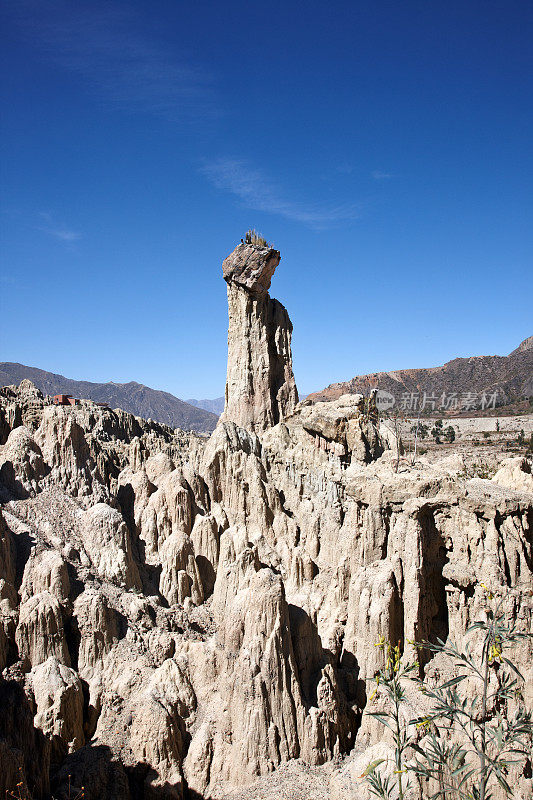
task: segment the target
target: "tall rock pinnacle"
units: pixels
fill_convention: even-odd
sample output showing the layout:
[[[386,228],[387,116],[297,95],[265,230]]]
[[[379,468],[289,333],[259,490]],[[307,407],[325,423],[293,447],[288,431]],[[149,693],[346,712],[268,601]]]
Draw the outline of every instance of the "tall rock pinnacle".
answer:
[[[223,276],[227,283],[229,320],[228,339],[228,363],[224,413],[222,419],[231,421],[251,431],[260,432],[276,424],[293,411],[298,401],[298,396],[292,368],[291,338],[292,325],[285,307],[268,295],[271,279],[280,260],[280,252],[270,247],[262,247],[252,244],[241,244],[223,261]]]

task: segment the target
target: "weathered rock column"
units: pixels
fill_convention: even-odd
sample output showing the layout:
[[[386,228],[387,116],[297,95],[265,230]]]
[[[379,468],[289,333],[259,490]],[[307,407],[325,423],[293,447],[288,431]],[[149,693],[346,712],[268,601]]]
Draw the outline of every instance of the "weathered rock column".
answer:
[[[231,421],[253,432],[259,432],[271,427],[293,412],[299,399],[293,373],[291,346],[292,324],[285,308],[268,294],[272,276],[280,260],[280,252],[271,248],[241,243],[223,262],[223,276],[227,283],[229,320],[228,339],[228,365],[223,420]]]

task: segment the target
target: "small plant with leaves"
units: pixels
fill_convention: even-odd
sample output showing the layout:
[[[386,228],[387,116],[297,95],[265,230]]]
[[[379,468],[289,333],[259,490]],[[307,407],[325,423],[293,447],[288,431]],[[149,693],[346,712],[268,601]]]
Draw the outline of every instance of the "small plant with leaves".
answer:
[[[522,699],[521,686],[525,680],[507,652],[521,639],[527,638],[529,634],[518,631],[515,624],[502,609],[503,599],[496,601],[492,593],[486,589],[490,604],[486,611],[486,619],[474,623],[467,631],[467,635],[479,631],[483,635],[481,653],[476,659],[468,645],[461,651],[452,644],[438,640],[436,644],[426,642],[421,645],[432,652],[445,654],[459,670],[460,674],[436,688],[422,686],[424,692],[433,702],[434,707],[427,721],[435,724],[426,747],[414,746],[417,757],[412,769],[419,778],[434,779],[438,788],[431,796],[435,798],[455,797],[459,800],[488,800],[496,783],[508,796],[513,792],[507,778],[511,766],[526,761],[533,729],[531,712],[526,710]],[[439,733],[443,726],[461,743],[452,747],[446,747]],[[461,685],[468,677],[477,685],[477,689],[461,692]]]
[[[369,699],[369,703],[379,690],[388,702],[390,710],[386,712],[366,712],[377,719],[379,723],[391,730],[393,739],[394,757],[393,775],[388,775],[376,769],[387,760],[378,758],[368,766],[364,774],[372,794],[383,800],[390,798],[403,799],[409,781],[406,771],[405,755],[408,748],[412,745],[413,735],[401,712],[405,699],[404,679],[413,675],[418,669],[418,662],[402,666],[400,642],[394,646],[382,639],[374,645],[383,650],[385,657],[385,666],[375,675],[376,689]]]
[[[415,664],[402,669],[398,649],[383,642],[378,643],[389,654],[386,668],[378,673],[375,679],[389,700],[389,710],[385,713],[368,712],[393,732],[395,767],[393,776],[383,776],[377,770],[381,759],[370,764],[364,774],[371,793],[384,800],[402,800],[409,775],[426,784],[429,792],[422,795],[431,800],[490,800],[497,784],[506,796],[513,794],[508,774],[513,765],[524,764],[530,751],[533,726],[531,712],[524,707],[521,690],[524,679],[517,667],[509,657],[509,650],[521,640],[531,635],[517,630],[514,622],[502,609],[503,599],[498,602],[487,588],[486,619],[474,623],[467,631],[467,636],[483,635],[479,654],[475,656],[468,643],[462,650],[452,643],[440,641],[418,643],[416,647],[447,656],[458,675],[438,686],[432,688],[427,681],[419,680],[420,689],[431,702],[431,709],[425,717],[407,720],[399,712],[405,698],[401,680],[414,671]],[[411,732],[413,727],[424,730],[424,736],[419,742]],[[469,678],[468,690],[463,689],[463,682]]]

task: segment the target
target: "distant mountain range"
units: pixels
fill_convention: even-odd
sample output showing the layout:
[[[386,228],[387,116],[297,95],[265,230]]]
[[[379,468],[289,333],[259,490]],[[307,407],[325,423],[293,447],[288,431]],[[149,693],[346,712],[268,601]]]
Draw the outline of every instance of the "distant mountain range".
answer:
[[[223,396],[215,399],[204,399],[200,400],[192,399],[187,399],[185,402],[191,405],[211,412],[219,416],[223,412],[225,404],[225,399]]]
[[[443,393],[447,397],[446,402],[450,403],[450,396],[455,394],[458,402],[457,412],[465,403],[470,405],[470,410],[480,409],[483,392],[488,397],[497,392],[497,406],[515,405],[525,398],[533,398],[533,336],[526,338],[509,356],[480,356],[454,359],[441,366],[431,368],[398,370],[357,376],[346,382],[332,384],[323,390],[309,395],[308,400],[314,401],[335,399],[346,393],[361,393],[367,395],[374,386],[391,393],[399,404],[413,394],[421,401],[425,392],[427,397],[434,396],[437,400],[436,411]],[[446,410],[454,410],[449,404]]]
[[[408,397],[417,396],[419,404],[424,396],[437,399],[433,410],[438,411],[440,400],[444,394],[448,403],[453,395],[457,402],[457,409],[449,405],[446,410],[460,412],[467,396],[470,406],[466,410],[475,412],[480,406],[481,396],[497,393],[496,403],[499,408],[508,407],[508,413],[525,410],[530,404],[524,398],[533,398],[533,336],[524,340],[509,356],[480,356],[454,359],[441,366],[431,368],[398,370],[357,376],[346,382],[335,383],[320,391],[307,395],[307,401],[332,400],[344,394],[360,392],[367,395],[374,386],[393,394],[398,405]],[[0,386],[18,384],[24,379],[29,379],[45,394],[52,395],[62,393],[106,403],[112,408],[116,408],[175,427],[205,433],[213,431],[224,408],[224,398],[183,401],[169,393],[153,389],[133,381],[125,384],[78,381],[37,368],[9,362],[0,362]]]
[[[1,362],[0,367],[0,386],[18,384],[24,379],[32,381],[43,394],[52,395],[62,393],[85,399],[106,403],[112,408],[118,408],[146,419],[150,418],[154,420],[171,426],[203,433],[210,433],[216,427],[218,415],[195,405],[183,401],[169,393],[152,389],[146,386],[132,381],[124,384],[110,382],[106,383],[97,383],[75,380],[37,368],[9,362]]]

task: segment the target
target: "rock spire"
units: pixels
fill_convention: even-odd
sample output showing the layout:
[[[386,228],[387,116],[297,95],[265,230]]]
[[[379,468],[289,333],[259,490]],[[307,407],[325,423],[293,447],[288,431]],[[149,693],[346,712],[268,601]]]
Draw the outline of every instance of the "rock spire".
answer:
[[[229,320],[228,339],[228,366],[223,420],[229,421],[256,433],[273,426],[293,412],[299,398],[293,373],[291,347],[292,325],[285,307],[268,294],[272,277],[280,259],[280,252],[272,248],[242,243],[223,261],[223,276],[227,283]]]

